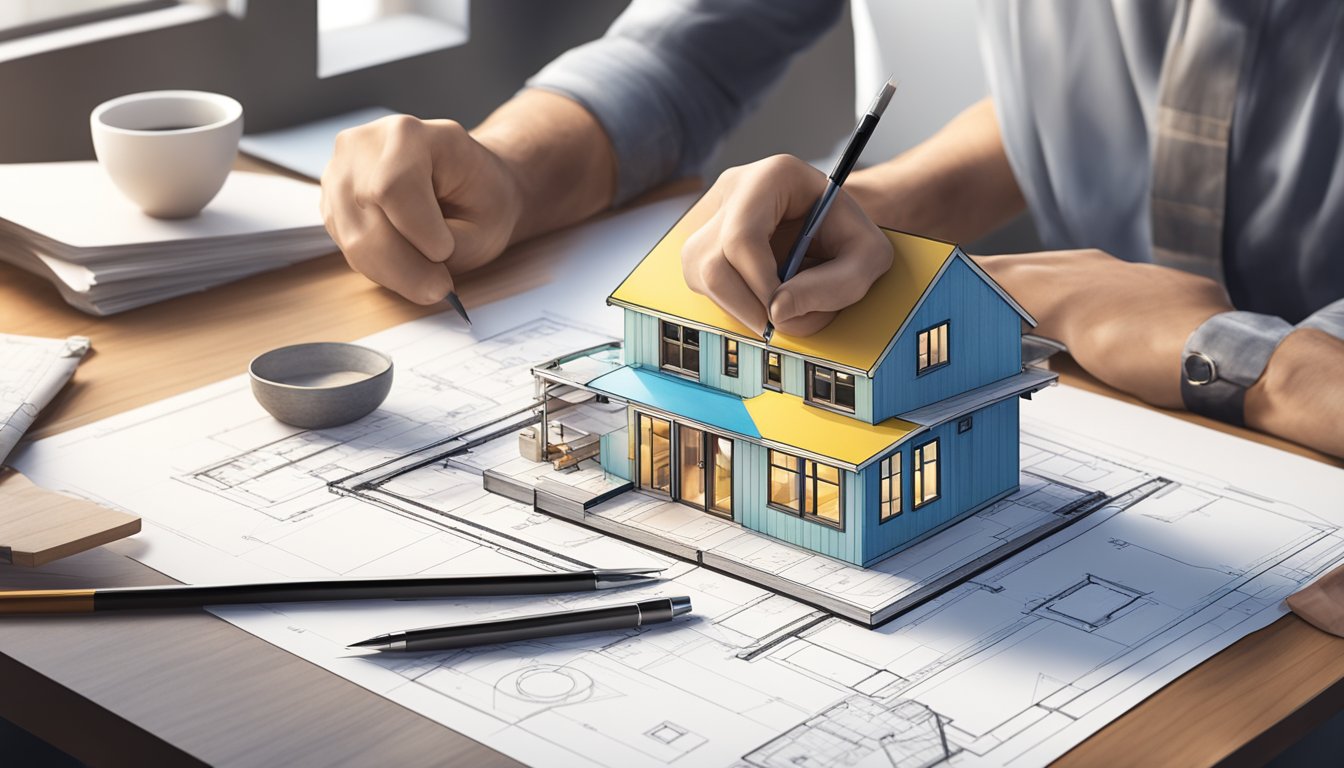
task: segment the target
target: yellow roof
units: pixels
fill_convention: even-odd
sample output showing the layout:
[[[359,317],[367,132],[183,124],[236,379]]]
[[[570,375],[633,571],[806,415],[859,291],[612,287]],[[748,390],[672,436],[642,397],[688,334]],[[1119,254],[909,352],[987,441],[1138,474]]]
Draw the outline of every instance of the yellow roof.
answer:
[[[863,299],[841,312],[831,324],[811,337],[793,337],[778,333],[772,338],[771,347],[866,372],[874,370],[886,348],[956,248],[952,244],[883,229],[895,252],[892,268],[877,280]],[[746,339],[759,340],[759,335],[740,323],[709,298],[695,293],[686,286],[681,269],[681,251],[686,240],[708,217],[708,208],[699,202],[688,211],[609,297],[613,303],[645,310],[733,334]]]
[[[807,404],[800,397],[766,390],[761,394],[743,401],[762,438],[783,445],[792,446],[823,457],[827,457],[858,466],[919,429],[919,425],[896,418],[873,425],[845,415]]]

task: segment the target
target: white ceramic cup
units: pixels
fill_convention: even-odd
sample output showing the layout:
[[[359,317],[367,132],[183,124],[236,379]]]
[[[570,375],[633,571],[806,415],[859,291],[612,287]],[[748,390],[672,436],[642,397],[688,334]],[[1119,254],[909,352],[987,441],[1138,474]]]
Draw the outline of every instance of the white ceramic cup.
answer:
[[[149,215],[164,218],[182,218],[198,214],[220,191],[232,167],[243,128],[243,110],[239,102],[227,96],[203,91],[169,90],[137,93],[111,99],[94,109],[90,117],[92,138],[96,156],[117,187]]]

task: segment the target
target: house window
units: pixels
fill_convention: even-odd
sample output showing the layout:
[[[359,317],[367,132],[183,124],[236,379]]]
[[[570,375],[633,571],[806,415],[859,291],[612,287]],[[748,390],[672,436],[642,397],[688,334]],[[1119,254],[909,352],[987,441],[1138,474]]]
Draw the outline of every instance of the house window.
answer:
[[[838,527],[842,524],[842,500],[839,468],[771,449],[769,453],[769,505],[780,510]]]
[[[973,427],[973,416],[967,416],[957,421],[957,432],[962,433],[969,432]]]
[[[949,322],[945,321],[937,325],[920,332],[917,337],[917,375],[947,364],[949,360],[948,353],[948,336]]]
[[[913,508],[918,508],[939,498],[940,488],[938,449],[937,438],[914,449],[912,456],[913,498]]]
[[[739,374],[740,355],[739,352],[739,342],[734,339],[725,338],[723,349],[723,376],[731,378],[738,378]]]
[[[660,364],[663,369],[698,377],[700,366],[699,356],[700,348],[700,331],[664,321],[661,325],[661,355]]]
[[[809,363],[807,367],[808,375],[807,399],[811,402],[851,413],[855,411],[855,380],[853,375]]]
[[[879,492],[880,503],[879,514],[879,522],[884,522],[902,514],[901,483],[901,454],[897,452],[883,460],[880,465]]]
[[[782,389],[782,359],[779,353],[771,352],[767,351],[763,358],[764,363],[763,378],[763,386],[768,389],[779,391]]]

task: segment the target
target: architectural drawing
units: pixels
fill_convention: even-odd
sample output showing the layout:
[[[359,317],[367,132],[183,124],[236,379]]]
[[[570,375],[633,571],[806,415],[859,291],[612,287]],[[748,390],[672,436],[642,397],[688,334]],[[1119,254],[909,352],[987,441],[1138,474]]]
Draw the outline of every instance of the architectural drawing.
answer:
[[[0,334],[0,463],[4,460],[36,419],[39,413],[69,379],[90,345],[88,338],[51,339],[5,334]]]
[[[245,379],[234,379],[31,445],[15,462],[35,481],[136,511],[146,521],[143,534],[116,547],[185,582],[405,573],[470,573],[662,564],[666,580],[619,596],[590,593],[533,598],[241,606],[215,611],[244,629],[524,762],[544,766],[737,766],[1040,765],[1054,759],[1214,652],[1283,614],[1282,598],[1344,559],[1344,512],[1327,501],[1344,493],[1342,473],[1064,387],[1023,406],[1019,496],[958,524],[973,531],[954,545],[982,553],[1038,527],[1031,522],[1086,498],[1089,511],[929,594],[874,630],[732,574],[731,560],[787,577],[793,569],[812,572],[811,583],[856,604],[898,582],[926,580],[935,561],[978,558],[958,550],[932,553],[867,585],[843,562],[812,553],[796,557],[744,528],[699,529],[667,508],[628,496],[598,513],[624,526],[667,526],[698,555],[680,558],[638,543],[486,490],[487,471],[507,477],[528,471],[518,455],[518,429],[532,426],[530,364],[607,339],[559,318],[520,319],[480,342],[431,317],[366,340],[397,358],[400,374],[383,409],[350,427],[313,434],[275,423],[251,400]],[[633,631],[406,656],[353,654],[346,643],[391,629],[665,595],[691,595],[695,611],[689,620]],[[1281,490],[1184,466],[1142,441],[1217,447],[1231,467],[1256,462],[1268,477],[1287,470],[1312,481]],[[574,484],[601,479],[591,457],[562,471],[544,463],[534,480]],[[560,412],[599,421],[602,403]],[[132,455],[137,462],[109,464],[108,455]]]

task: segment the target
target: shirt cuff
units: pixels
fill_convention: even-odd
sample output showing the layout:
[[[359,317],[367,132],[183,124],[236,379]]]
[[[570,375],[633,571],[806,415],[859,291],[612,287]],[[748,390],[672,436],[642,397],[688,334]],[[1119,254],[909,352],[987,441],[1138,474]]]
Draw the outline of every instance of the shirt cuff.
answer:
[[[1344,298],[1341,298],[1317,311],[1297,325],[1297,328],[1310,328],[1322,331],[1344,341]]]

